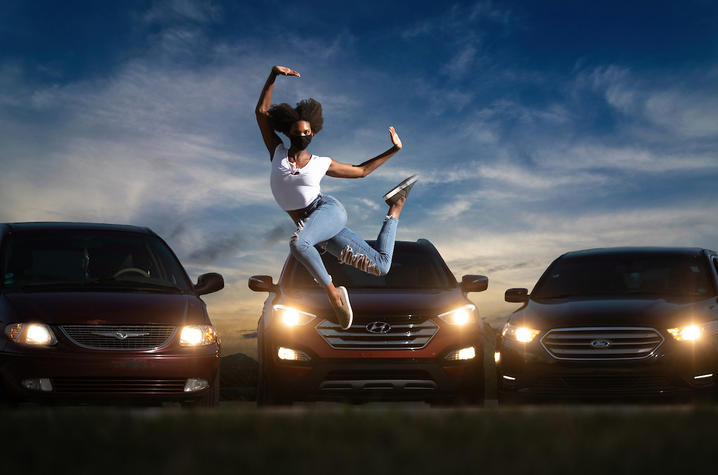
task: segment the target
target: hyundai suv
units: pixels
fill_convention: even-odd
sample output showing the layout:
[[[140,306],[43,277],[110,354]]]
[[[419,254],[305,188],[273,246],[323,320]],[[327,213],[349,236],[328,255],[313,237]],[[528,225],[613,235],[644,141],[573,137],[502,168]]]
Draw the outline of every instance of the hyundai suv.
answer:
[[[352,326],[344,331],[337,323],[325,293],[314,281],[304,267],[290,255],[286,260],[277,285],[270,276],[258,275],[248,279],[251,290],[269,292],[258,325],[258,347],[259,367],[258,404],[277,404],[312,399],[376,400],[385,399],[415,399],[444,403],[460,401],[475,403],[483,401],[484,379],[481,337],[482,325],[477,309],[466,297],[467,292],[480,292],[487,288],[488,280],[485,276],[465,275],[459,285],[434,246],[427,240],[421,239],[415,242],[396,241],[391,269],[386,276],[373,276],[341,263],[329,254],[323,254],[323,260],[336,286],[344,285],[348,290],[354,314]]]
[[[718,374],[718,258],[713,250],[693,248],[610,248],[569,252],[556,259],[541,276],[531,293],[526,289],[508,289],[505,296],[506,301],[524,303],[510,317],[503,329],[496,354],[500,400],[508,402],[525,400],[654,398],[693,396],[701,392],[710,397],[715,391]]]

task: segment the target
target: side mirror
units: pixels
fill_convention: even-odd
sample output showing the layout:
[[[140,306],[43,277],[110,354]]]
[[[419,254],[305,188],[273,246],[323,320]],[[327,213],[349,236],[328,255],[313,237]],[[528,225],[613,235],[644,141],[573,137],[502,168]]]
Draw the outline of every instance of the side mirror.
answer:
[[[465,275],[462,277],[461,288],[463,292],[480,292],[485,291],[488,287],[488,277],[481,275]]]
[[[524,288],[512,288],[505,291],[505,301],[513,303],[523,303],[529,301],[528,289]]]
[[[273,277],[266,275],[253,275],[248,280],[248,286],[252,291],[259,292],[271,292],[276,290],[277,286],[273,282]]]
[[[197,282],[193,287],[197,295],[202,295],[211,293],[215,292],[224,288],[224,281],[222,275],[217,273],[206,273],[199,276]]]

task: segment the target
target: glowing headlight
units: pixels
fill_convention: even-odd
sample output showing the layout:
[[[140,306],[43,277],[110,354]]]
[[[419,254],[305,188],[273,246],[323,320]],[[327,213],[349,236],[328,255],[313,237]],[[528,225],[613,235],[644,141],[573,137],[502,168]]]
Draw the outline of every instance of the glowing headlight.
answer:
[[[469,304],[454,310],[438,315],[442,319],[448,323],[454,325],[462,326],[476,321],[475,306],[471,304]]]
[[[671,334],[677,341],[697,341],[703,336],[718,333],[718,321],[712,321],[707,323],[698,325],[694,324],[682,327],[667,329],[667,332]]]
[[[16,343],[35,346],[46,346],[53,345],[57,343],[56,337],[48,325],[36,323],[17,323],[6,326],[5,330],[5,334],[8,338]]]
[[[282,360],[295,361],[309,361],[311,358],[305,353],[301,351],[290,349],[292,348],[279,347],[277,353],[278,358]]]
[[[523,326],[516,326],[507,323],[502,332],[502,336],[511,338],[521,343],[529,343],[541,332],[538,330]]]
[[[294,308],[282,305],[274,305],[273,307],[281,322],[288,327],[293,327],[307,324],[316,318],[316,316],[312,314],[298,310]]]
[[[211,325],[189,325],[182,328],[180,335],[180,345],[185,346],[204,346],[217,342],[217,333]]]
[[[444,359],[455,361],[460,360],[469,360],[475,358],[476,354],[475,348],[472,346],[450,352]]]

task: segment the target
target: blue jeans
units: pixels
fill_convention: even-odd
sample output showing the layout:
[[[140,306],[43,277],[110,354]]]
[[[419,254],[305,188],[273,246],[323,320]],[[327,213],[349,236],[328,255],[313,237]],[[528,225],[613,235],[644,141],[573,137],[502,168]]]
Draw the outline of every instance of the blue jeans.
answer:
[[[376,248],[371,247],[358,235],[346,226],[347,215],[342,203],[328,195],[319,195],[318,201],[309,206],[314,206],[311,212],[297,222],[298,228],[290,240],[290,252],[309,272],[317,282],[326,287],[333,281],[328,273],[315,246],[319,244],[345,264],[351,265],[365,272],[375,275],[385,275],[391,266],[398,219],[386,216],[376,241]]]

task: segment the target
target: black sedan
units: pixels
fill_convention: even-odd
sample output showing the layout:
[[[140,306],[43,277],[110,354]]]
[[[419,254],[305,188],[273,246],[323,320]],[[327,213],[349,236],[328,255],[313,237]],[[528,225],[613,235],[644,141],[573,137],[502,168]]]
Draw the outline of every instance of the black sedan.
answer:
[[[718,373],[718,257],[715,251],[695,248],[607,248],[569,252],[556,259],[543,274],[530,294],[527,289],[508,289],[505,296],[508,302],[524,303],[510,317],[503,329],[495,356],[498,371],[499,399],[505,402],[528,400],[654,398],[671,396],[714,395]]]

